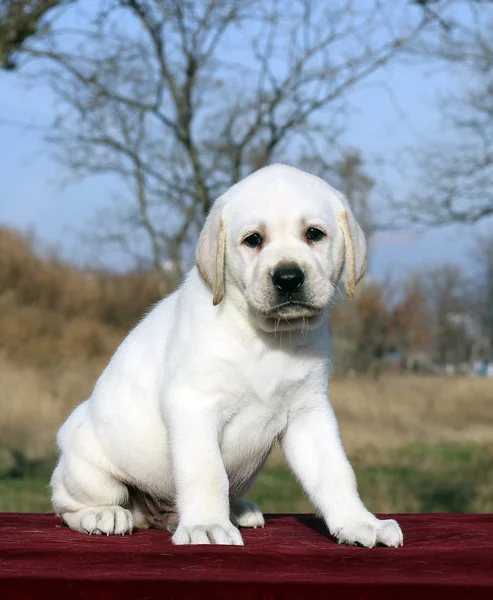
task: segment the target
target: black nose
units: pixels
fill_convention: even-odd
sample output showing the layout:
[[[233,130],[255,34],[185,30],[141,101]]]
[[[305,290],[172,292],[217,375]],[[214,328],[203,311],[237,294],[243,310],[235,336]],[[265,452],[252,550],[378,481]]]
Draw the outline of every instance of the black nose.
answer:
[[[290,265],[278,268],[275,270],[272,276],[272,281],[281,293],[287,294],[295,291],[303,284],[305,277],[303,272],[299,267]]]

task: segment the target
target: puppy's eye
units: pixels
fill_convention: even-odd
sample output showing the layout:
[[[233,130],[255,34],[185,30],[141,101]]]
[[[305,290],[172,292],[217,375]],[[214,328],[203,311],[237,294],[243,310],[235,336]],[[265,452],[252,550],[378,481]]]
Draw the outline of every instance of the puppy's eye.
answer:
[[[262,237],[257,233],[253,233],[244,239],[244,243],[248,246],[252,248],[257,248],[261,246],[262,244]]]
[[[325,233],[322,231],[316,228],[309,228],[306,233],[306,237],[308,241],[315,242],[317,242],[325,238]]]

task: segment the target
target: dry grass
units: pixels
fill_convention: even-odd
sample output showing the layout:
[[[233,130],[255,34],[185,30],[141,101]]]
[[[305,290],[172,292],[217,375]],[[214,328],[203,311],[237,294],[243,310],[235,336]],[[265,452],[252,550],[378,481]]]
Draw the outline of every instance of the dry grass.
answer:
[[[78,270],[60,260],[55,256],[36,252],[34,239],[0,226],[0,352],[17,362],[37,366],[56,365],[65,360],[77,358],[85,360],[109,355],[128,328],[133,326],[147,309],[160,298],[163,285],[155,273],[137,272],[122,275]]]
[[[43,458],[55,454],[54,438],[56,430],[72,408],[88,395],[98,375],[124,335],[161,296],[163,284],[153,272],[136,272],[119,275],[76,269],[60,260],[55,253],[39,250],[33,237],[0,226],[0,466],[8,464],[14,450],[29,459]]]
[[[408,376],[385,376],[379,380],[363,379],[333,380],[331,388],[332,401],[340,423],[344,444],[350,455],[365,452],[369,456],[381,456],[384,452],[417,443],[493,444],[493,381],[484,379]],[[91,389],[106,362],[106,358],[67,361],[57,366],[37,367],[22,365],[0,356],[0,450],[4,458],[8,449],[14,448],[31,458],[42,458],[53,454],[55,432],[71,410],[90,394]],[[270,466],[280,465],[280,455],[276,451],[270,461]]]
[[[485,379],[476,379],[449,377],[388,375],[376,380],[370,378],[336,379],[331,383],[331,401],[338,419],[345,448],[351,456],[364,452],[370,461],[373,456],[380,461],[383,453],[416,443],[431,444],[449,443],[466,444],[493,444],[493,381]],[[276,449],[270,460],[271,467],[284,464],[280,451]]]
[[[493,443],[493,381],[486,379],[404,375],[383,376],[379,381],[366,379],[333,381],[331,391],[331,399],[340,423],[344,442],[351,453],[362,450],[390,449],[413,443]]]
[[[366,379],[333,381],[332,396],[346,448],[356,469],[363,499],[372,510],[382,512],[426,511],[490,512],[493,508],[493,381],[446,378],[389,376],[377,381]],[[106,360],[67,361],[57,367],[23,366],[0,356],[0,510],[49,510],[48,480],[55,451],[55,432],[74,406],[87,397]],[[311,511],[305,495],[287,472],[280,452],[277,448],[250,496],[270,512]],[[31,469],[41,462],[41,471]],[[2,477],[1,472],[19,474]]]
[[[104,363],[96,360],[89,362],[66,362],[60,367],[35,367],[16,363],[0,356],[0,465],[7,468],[12,460],[12,451],[19,452],[29,460],[52,458],[56,452],[55,441],[56,431],[71,410],[86,397],[90,394],[91,389]]]

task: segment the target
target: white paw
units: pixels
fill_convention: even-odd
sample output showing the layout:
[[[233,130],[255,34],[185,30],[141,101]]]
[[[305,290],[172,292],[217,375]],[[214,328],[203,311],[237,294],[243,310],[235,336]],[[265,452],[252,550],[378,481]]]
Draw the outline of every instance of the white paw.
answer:
[[[256,504],[245,500],[238,499],[231,502],[231,520],[236,526],[246,528],[261,528],[265,526],[264,518],[262,512]]]
[[[89,509],[85,509],[80,519],[80,530],[88,534],[107,535],[124,535],[133,531],[133,518],[131,512],[119,506],[109,506],[107,507],[97,507]]]
[[[351,545],[359,545],[370,548],[380,545],[391,547],[398,547],[403,545],[403,535],[398,523],[394,520],[380,520],[369,513],[366,515],[345,519],[344,523],[330,528],[331,533],[337,538],[339,543]]]
[[[173,543],[177,545],[194,544],[210,544],[233,545],[243,545],[243,540],[239,530],[230,523],[225,524],[205,525],[179,525],[172,538]]]

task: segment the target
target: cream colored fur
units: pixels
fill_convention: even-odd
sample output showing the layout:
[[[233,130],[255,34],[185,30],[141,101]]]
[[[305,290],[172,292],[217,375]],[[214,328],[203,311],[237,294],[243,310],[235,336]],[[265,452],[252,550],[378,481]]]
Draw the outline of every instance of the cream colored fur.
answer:
[[[403,537],[395,520],[380,521],[365,508],[358,494],[354,474],[343,449],[328,394],[329,362],[328,309],[341,275],[349,296],[366,268],[366,241],[345,199],[322,180],[291,167],[275,165],[256,172],[226,192],[213,206],[197,244],[196,263],[178,290],[160,302],[123,341],[97,383],[90,398],[75,409],[58,434],[60,458],[51,481],[54,511],[74,530],[91,534],[125,534],[137,527],[175,528],[174,544],[243,544],[238,527],[261,527],[265,522],[258,506],[240,499],[253,483],[276,440],[280,442],[288,462],[332,534],[345,544],[401,546]],[[279,265],[296,265],[304,272],[304,303],[279,304],[272,274]],[[262,247],[252,249],[245,241],[251,233],[261,233]],[[324,232],[322,240],[309,242],[306,231],[314,227]]]

